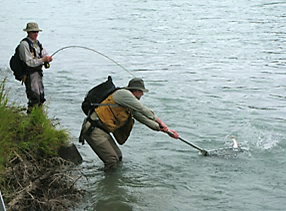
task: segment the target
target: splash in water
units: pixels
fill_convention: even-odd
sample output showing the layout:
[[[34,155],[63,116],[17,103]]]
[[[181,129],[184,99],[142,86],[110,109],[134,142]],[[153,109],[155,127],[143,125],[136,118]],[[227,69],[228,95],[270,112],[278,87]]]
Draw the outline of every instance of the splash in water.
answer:
[[[218,149],[208,150],[208,156],[213,156],[220,157],[228,159],[232,159],[237,158],[238,155],[244,151],[238,144],[237,140],[233,137],[232,136],[232,140],[233,142],[231,147],[220,148]]]

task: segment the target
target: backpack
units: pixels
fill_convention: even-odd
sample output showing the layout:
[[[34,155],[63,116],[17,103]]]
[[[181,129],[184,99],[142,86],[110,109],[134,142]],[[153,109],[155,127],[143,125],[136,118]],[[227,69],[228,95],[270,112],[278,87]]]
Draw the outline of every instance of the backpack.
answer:
[[[112,81],[111,75],[110,77],[109,75],[107,81],[104,82],[94,87],[90,90],[88,92],[85,97],[81,107],[83,111],[86,115],[88,115],[90,111],[91,111],[98,107],[103,100],[104,100],[111,94],[116,90],[120,88],[116,88]]]
[[[10,67],[13,72],[14,75],[16,80],[21,81],[22,81],[23,77],[25,74],[25,70],[27,66],[27,64],[23,61],[20,58],[19,52],[19,48],[20,44],[16,47],[14,55],[11,57],[10,62]],[[21,41],[25,41],[29,43],[30,51],[30,52],[34,52],[36,55],[35,50],[33,47],[33,43],[27,38],[25,38]],[[39,41],[38,40],[38,44],[40,48],[40,55],[41,53],[43,48]]]

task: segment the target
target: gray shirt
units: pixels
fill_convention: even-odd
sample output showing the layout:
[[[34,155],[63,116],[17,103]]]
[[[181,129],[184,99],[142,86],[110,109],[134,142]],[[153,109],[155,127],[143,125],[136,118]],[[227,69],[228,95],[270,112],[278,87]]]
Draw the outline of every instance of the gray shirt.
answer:
[[[159,131],[159,125],[156,121],[157,117],[153,111],[147,107],[142,104],[132,93],[132,92],[126,89],[118,89],[113,95],[113,100],[118,104],[122,106],[130,108],[132,110],[133,116],[136,120],[147,126],[152,129],[155,130]]]
[[[36,52],[36,56],[34,57],[33,53],[30,52],[30,50],[29,43],[26,41],[21,41],[19,49],[19,53],[20,59],[26,63],[29,67],[36,67],[44,64],[44,63],[41,58],[47,56],[48,54],[44,48],[43,47],[42,52],[40,56],[39,55],[40,51],[40,47],[38,45],[38,41],[32,41],[33,43],[33,47],[35,48]],[[28,36],[27,38],[29,39]]]

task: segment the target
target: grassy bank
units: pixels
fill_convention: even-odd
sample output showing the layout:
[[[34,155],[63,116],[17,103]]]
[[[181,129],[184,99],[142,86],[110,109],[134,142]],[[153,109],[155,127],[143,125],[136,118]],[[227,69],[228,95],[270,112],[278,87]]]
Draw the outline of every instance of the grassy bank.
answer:
[[[13,104],[8,104],[8,97],[5,88],[5,79],[0,83],[0,177],[0,189],[3,195],[7,210],[36,210],[67,210],[70,206],[75,206],[75,202],[79,199],[80,193],[75,186],[75,179],[70,168],[72,164],[58,157],[58,149],[62,146],[68,144],[70,138],[68,132],[63,129],[58,129],[56,124],[48,118],[44,108],[36,108],[27,116],[25,109]]]
[[[0,171],[3,171],[11,159],[17,155],[21,155],[23,151],[28,151],[38,153],[43,158],[57,155],[58,148],[66,143],[70,139],[66,130],[57,130],[55,125],[52,122],[47,116],[46,112],[41,108],[37,108],[33,110],[31,114],[27,117],[26,113],[21,111],[23,109],[14,105],[7,106],[8,102],[7,94],[5,91],[5,80],[1,82],[0,89],[0,119],[1,117],[0,126]]]

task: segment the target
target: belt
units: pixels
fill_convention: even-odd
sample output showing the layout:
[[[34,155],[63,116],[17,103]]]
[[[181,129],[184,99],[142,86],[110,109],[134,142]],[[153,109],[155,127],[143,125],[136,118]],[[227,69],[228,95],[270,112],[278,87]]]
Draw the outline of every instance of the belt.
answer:
[[[103,130],[107,133],[109,133],[103,126],[103,124],[99,118],[98,117],[97,115],[95,119],[93,119],[92,120],[91,115],[87,115],[89,116],[85,119],[91,124],[86,133],[86,135],[88,135],[89,136],[96,126],[96,128],[99,128]]]
[[[89,123],[90,121],[90,125],[87,131],[86,130],[86,135],[87,135],[89,136],[94,129],[95,127],[100,128],[99,123],[100,119],[99,121],[99,118],[94,119],[94,120],[90,118],[92,117],[88,116],[86,119]]]
[[[90,136],[91,132],[93,131],[95,127],[101,128],[99,122],[100,120],[97,116],[94,120],[89,116],[91,116],[89,113],[88,117],[85,118],[83,122],[82,127],[79,138],[79,142],[82,143],[83,146],[85,142],[84,134],[88,136]],[[90,122],[90,125],[86,132],[84,132],[84,128],[86,123],[88,122],[86,121]]]

